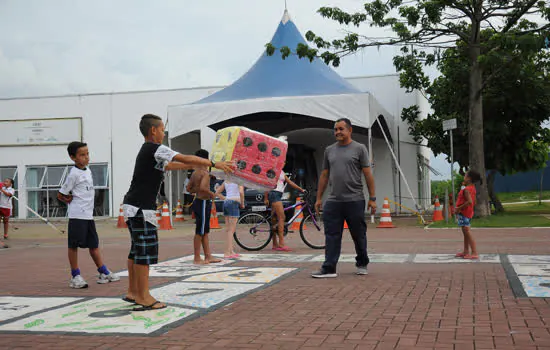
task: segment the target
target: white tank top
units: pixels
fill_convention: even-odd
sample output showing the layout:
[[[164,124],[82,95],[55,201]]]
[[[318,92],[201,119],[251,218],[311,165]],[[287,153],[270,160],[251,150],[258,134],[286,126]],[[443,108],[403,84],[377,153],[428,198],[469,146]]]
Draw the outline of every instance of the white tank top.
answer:
[[[284,171],[281,171],[277,184],[277,186],[275,189],[275,191],[282,192],[280,193],[284,192],[284,190],[286,186],[285,178],[285,174]]]
[[[239,185],[234,183],[225,182],[224,187],[225,185],[226,197],[227,200],[231,200],[240,201],[240,196]]]

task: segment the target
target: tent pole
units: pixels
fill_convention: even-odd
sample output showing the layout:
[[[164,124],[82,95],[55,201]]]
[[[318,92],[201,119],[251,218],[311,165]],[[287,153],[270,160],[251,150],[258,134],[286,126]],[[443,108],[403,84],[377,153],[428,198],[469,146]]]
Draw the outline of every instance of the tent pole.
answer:
[[[373,157],[372,140],[372,125],[368,130],[368,137],[369,155],[369,162],[372,169],[373,162]],[[374,173],[374,169],[371,170],[373,170]]]
[[[165,175],[165,185],[166,183],[166,179],[168,179],[168,189],[169,195],[168,193],[169,203],[168,203],[170,218],[170,223],[173,227],[172,216],[173,195],[172,182],[172,177],[171,177],[169,172],[168,171]],[[171,150],[172,148],[172,139],[169,133],[168,134],[168,146]],[[165,124],[168,124],[168,115],[167,118],[167,123]]]
[[[418,212],[420,209],[416,200],[411,190],[407,180],[405,176],[404,175],[399,163],[398,164],[397,158],[390,144],[386,134],[378,118],[375,120],[379,123],[380,129],[383,135],[388,147],[400,173],[404,183],[414,203],[417,210]],[[420,215],[421,219],[424,224],[424,218]]]

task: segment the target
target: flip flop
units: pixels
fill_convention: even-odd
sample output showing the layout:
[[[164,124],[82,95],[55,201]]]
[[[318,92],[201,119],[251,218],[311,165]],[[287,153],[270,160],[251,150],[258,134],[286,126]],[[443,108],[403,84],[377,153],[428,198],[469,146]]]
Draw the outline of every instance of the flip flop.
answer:
[[[138,305],[137,304],[135,301],[135,299],[129,298],[125,296],[126,297],[122,298],[123,301],[134,304]]]
[[[465,254],[464,259],[475,260],[479,260],[479,256],[477,255],[466,255]]]
[[[280,251],[286,252],[290,252],[293,250],[287,246],[282,246],[284,247],[280,247],[279,250]]]
[[[156,301],[152,304],[147,306],[138,304],[135,305],[139,305],[142,307],[134,308],[133,311],[143,311],[158,310],[166,308],[167,306],[165,303],[164,306],[155,308],[154,306],[161,303],[160,301]]]
[[[460,252],[456,254],[455,257],[459,258],[463,258],[468,254],[462,253],[464,252]]]

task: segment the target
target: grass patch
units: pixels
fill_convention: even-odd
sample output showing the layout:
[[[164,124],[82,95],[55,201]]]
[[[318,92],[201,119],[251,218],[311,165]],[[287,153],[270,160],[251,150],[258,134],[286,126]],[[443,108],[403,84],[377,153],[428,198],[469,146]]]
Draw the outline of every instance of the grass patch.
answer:
[[[542,205],[538,205],[538,203],[525,203],[527,204],[509,205],[505,207],[506,211],[504,213],[494,214],[487,218],[474,218],[472,221],[472,228],[481,227],[488,227],[492,228],[505,227],[550,227],[550,203],[542,203]],[[430,228],[457,227],[453,217],[448,224],[444,221],[433,223]]]
[[[535,201],[538,201],[540,193],[539,191],[528,191],[524,192],[499,193],[497,195],[500,200],[503,204],[507,202]],[[542,200],[550,200],[550,191],[542,191]]]
[[[533,203],[511,204],[504,205],[505,213],[510,213],[543,214],[547,214],[550,216],[550,202],[544,202],[539,205],[538,203]]]

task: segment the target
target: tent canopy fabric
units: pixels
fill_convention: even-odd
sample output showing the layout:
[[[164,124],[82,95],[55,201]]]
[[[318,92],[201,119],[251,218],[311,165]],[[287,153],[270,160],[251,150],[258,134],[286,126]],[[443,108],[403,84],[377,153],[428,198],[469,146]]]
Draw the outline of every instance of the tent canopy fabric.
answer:
[[[294,54],[283,60],[278,51],[271,57],[264,52],[249,71],[231,85],[195,103],[200,104],[262,98],[300,96],[333,95],[362,93],[340,76],[332,69],[320,60],[316,59],[312,62],[307,59],[300,59]],[[299,43],[306,42],[286,11],[271,41],[272,45],[277,48],[287,46],[293,51]]]
[[[169,137],[173,138],[204,127],[221,124],[233,118],[255,114],[261,116],[261,112],[283,113],[303,115],[333,121],[342,117],[348,117],[353,124],[365,128],[370,128],[377,117],[391,117],[378,103],[371,94],[362,92],[341,77],[331,68],[318,59],[311,61],[291,55],[283,61],[278,53],[269,56],[264,52],[248,72],[231,85],[191,104],[168,107],[169,129]],[[306,43],[286,10],[271,42],[277,49],[285,45],[294,50],[298,43]],[[292,122],[282,119],[283,123]]]

